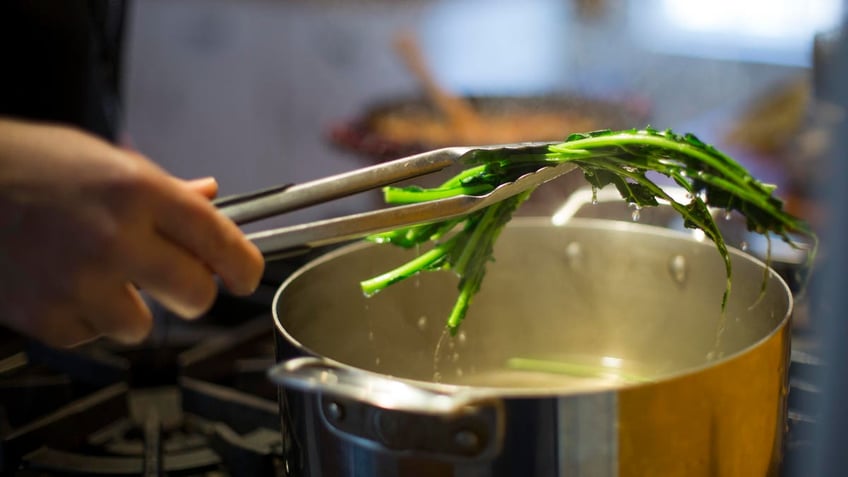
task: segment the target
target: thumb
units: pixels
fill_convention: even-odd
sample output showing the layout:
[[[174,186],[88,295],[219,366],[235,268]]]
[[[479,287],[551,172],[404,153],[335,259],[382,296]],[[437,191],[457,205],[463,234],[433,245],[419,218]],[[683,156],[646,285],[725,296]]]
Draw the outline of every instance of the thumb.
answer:
[[[216,197],[218,190],[218,183],[214,177],[203,177],[205,178],[200,178],[188,180],[177,179],[181,184],[182,186],[200,194],[208,199],[212,199]]]

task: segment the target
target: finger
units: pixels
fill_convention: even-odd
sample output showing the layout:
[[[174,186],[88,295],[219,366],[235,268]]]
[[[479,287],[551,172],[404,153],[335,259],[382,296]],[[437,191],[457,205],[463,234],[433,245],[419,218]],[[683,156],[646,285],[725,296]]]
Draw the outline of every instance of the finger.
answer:
[[[161,234],[195,255],[223,280],[228,289],[238,294],[251,294],[258,285],[264,265],[264,261],[260,252],[244,235],[234,223],[222,215],[209,203],[193,196],[184,198],[170,207],[162,207],[157,215],[157,228]]]
[[[217,287],[211,272],[202,262],[182,248],[174,244],[164,237],[157,235],[148,240],[140,241],[135,248],[136,252],[129,258],[128,275],[135,284],[142,288],[154,299],[171,311],[184,318],[194,318],[201,315],[211,307],[217,293]]]
[[[218,183],[214,177],[207,177],[189,180],[176,179],[183,187],[187,187],[188,189],[200,194],[204,197],[210,200],[216,198],[218,191]]]
[[[84,308],[88,313],[88,323],[101,334],[126,344],[134,344],[143,340],[149,333],[152,326],[152,314],[137,291],[128,283],[110,287],[102,293],[94,294],[96,299],[84,304]]]

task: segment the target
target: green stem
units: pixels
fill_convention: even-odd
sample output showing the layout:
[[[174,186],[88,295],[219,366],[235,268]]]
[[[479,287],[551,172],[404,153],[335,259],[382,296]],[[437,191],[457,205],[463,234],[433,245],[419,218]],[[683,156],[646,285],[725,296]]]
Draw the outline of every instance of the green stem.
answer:
[[[719,161],[712,155],[690,144],[659,135],[642,132],[641,134],[623,133],[577,139],[549,147],[554,152],[569,155],[584,149],[607,147],[619,148],[629,145],[634,145],[642,147],[649,145],[668,151],[675,151],[700,161],[718,171],[723,175],[734,178],[741,185],[750,180],[750,176],[744,168],[727,156],[719,155],[725,162]]]
[[[486,172],[488,165],[482,165],[466,169],[460,172],[443,183],[439,188],[450,188],[462,186],[463,182]]]
[[[705,173],[698,176],[699,180],[705,183],[724,190],[745,201],[761,209],[773,218],[779,220],[782,224],[790,229],[797,228],[796,222],[792,220],[783,212],[775,207],[761,196],[751,192],[747,189],[743,189],[739,188],[720,177]]]
[[[465,275],[467,266],[471,257],[480,249],[480,243],[489,233],[489,225],[500,209],[505,202],[500,202],[486,208],[483,213],[476,226],[470,234],[459,257],[455,259],[452,267],[455,272],[461,276]]]
[[[414,189],[399,187],[386,187],[383,189],[385,202],[392,204],[406,204],[424,202],[447,198],[462,195],[476,195],[490,192],[494,187],[488,184],[473,184],[475,185],[453,187],[451,188]]]
[[[471,284],[467,284],[460,289],[459,295],[452,309],[447,321],[447,327],[451,335],[454,337],[466,314],[476,290]]]
[[[431,269],[444,259],[448,251],[452,246],[457,237],[452,237],[451,239],[435,247],[427,252],[404,264],[392,270],[375,277],[360,282],[361,289],[366,296],[370,296],[391,285],[409,277],[422,270]]]

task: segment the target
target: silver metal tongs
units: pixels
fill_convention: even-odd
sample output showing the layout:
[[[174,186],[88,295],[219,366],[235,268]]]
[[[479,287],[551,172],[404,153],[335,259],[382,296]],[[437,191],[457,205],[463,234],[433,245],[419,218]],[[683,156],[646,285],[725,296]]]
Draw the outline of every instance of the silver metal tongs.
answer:
[[[462,147],[447,147],[299,184],[278,186],[254,192],[221,198],[214,202],[221,212],[238,224],[244,224],[330,201],[439,171],[464,162],[477,151],[502,151],[505,158],[518,154],[545,153],[550,143],[519,143],[488,146]],[[387,207],[382,209],[251,233],[247,236],[267,258],[277,258],[305,252],[314,247],[328,245],[406,226],[463,216],[551,180],[574,169],[576,165],[565,163],[541,168],[535,172],[526,174],[513,182],[505,183],[484,195],[463,195],[419,203]]]

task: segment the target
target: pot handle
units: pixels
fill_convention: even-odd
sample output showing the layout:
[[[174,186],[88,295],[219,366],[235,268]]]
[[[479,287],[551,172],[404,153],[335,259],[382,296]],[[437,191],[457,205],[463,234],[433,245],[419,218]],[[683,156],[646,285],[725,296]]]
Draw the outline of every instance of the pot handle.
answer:
[[[404,381],[393,379],[343,366],[326,359],[314,357],[298,357],[277,364],[268,371],[269,379],[276,384],[303,391],[324,393],[360,402],[382,409],[433,415],[454,415],[481,399],[468,391],[442,392],[426,389]]]

